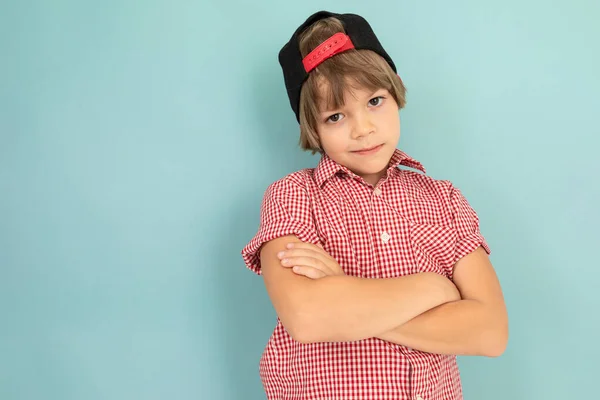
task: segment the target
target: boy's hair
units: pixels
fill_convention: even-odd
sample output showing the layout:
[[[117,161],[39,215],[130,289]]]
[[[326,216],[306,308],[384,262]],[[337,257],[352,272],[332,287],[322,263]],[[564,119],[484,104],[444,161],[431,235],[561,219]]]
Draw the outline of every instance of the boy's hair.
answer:
[[[371,50],[358,50],[352,49],[336,55],[326,60],[311,72],[301,88],[299,109],[300,129],[300,147],[313,153],[322,152],[317,129],[317,120],[321,111],[318,105],[327,105],[329,109],[342,107],[345,103],[344,92],[360,88],[373,91],[380,89],[388,90],[397,103],[400,109],[406,105],[406,90],[401,79],[392,69],[386,60]],[[334,34],[339,32],[346,33],[340,20],[334,17],[329,17],[318,21],[305,30],[299,37],[299,46],[302,57],[306,57],[310,52]],[[318,87],[326,82],[328,91],[326,100],[322,98]]]

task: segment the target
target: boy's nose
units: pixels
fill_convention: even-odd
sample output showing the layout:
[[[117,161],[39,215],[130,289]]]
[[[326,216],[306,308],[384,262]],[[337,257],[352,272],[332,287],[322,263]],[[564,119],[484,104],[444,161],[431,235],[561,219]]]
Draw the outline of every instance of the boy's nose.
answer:
[[[374,126],[369,116],[362,114],[356,116],[355,123],[353,128],[352,135],[353,139],[358,139],[362,137],[366,136],[370,134],[374,131]]]

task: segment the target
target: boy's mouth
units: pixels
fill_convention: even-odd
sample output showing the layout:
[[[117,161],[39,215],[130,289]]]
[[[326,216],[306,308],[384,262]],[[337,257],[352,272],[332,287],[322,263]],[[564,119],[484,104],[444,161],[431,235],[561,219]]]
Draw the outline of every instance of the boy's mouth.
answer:
[[[360,150],[354,151],[351,152],[353,153],[361,155],[366,155],[373,154],[380,150],[383,146],[383,144],[363,149]]]

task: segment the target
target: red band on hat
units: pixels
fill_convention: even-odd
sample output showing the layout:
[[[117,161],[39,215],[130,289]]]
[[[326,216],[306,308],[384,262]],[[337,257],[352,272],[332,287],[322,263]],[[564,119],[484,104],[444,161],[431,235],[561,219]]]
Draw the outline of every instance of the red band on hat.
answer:
[[[347,50],[355,48],[349,36],[341,32],[335,34],[317,47],[303,59],[303,64],[307,73],[315,68],[324,61],[334,55]]]

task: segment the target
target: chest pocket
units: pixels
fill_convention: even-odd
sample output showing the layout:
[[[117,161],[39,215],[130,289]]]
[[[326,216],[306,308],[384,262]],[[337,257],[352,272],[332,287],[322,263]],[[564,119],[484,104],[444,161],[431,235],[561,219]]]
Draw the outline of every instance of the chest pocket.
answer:
[[[441,225],[418,223],[411,223],[409,228],[410,234],[410,242],[415,258],[416,263],[414,272],[434,272],[450,278],[452,274],[457,236],[456,230],[454,228]]]

